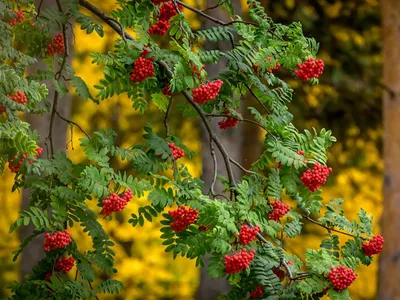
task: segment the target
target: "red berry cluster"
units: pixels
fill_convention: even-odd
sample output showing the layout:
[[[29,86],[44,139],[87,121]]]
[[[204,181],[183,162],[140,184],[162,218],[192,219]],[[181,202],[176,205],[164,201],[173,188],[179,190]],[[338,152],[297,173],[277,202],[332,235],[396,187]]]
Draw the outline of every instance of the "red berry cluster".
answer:
[[[256,287],[256,289],[250,292],[250,297],[253,298],[262,298],[263,296],[263,291],[264,289],[263,285],[260,285]]]
[[[169,20],[160,20],[160,19],[148,29],[148,32],[149,34],[164,35],[168,32],[170,28],[170,24]]]
[[[216,98],[218,95],[220,90],[223,83],[224,82],[219,79],[214,81],[207,84],[203,84],[196,88],[192,90],[193,98],[193,99],[196,103],[203,104],[207,102],[208,100],[212,100]]]
[[[339,266],[335,268],[332,267],[331,270],[328,275],[329,279],[329,280],[333,285],[336,290],[340,291],[346,289],[355,280],[357,276],[353,271],[353,270],[344,266]]]
[[[75,261],[73,257],[68,257],[70,258],[62,258],[58,259],[58,260],[55,266],[56,269],[65,273],[68,273],[74,266]]]
[[[326,166],[321,165],[317,162],[316,161],[312,170],[310,169],[304,172],[302,176],[301,175],[301,179],[304,185],[312,192],[316,191],[318,189],[319,185],[321,185],[325,183],[327,178],[332,170],[333,169]]]
[[[282,217],[288,213],[290,209],[289,205],[283,203],[279,200],[275,200],[277,201],[271,203],[272,209],[273,207],[273,212],[269,214],[269,220],[272,220],[277,221]]]
[[[144,50],[139,58],[135,60],[134,64],[133,69],[130,75],[130,80],[133,82],[141,82],[145,80],[147,78],[154,76],[154,67],[153,63],[154,57],[146,58],[146,56],[149,52],[149,50]]]
[[[60,34],[55,35],[52,40],[47,46],[45,53],[49,56],[53,56],[56,54],[61,54],[65,52],[65,47],[63,34],[62,33],[58,33]]]
[[[285,278],[286,275],[285,266],[281,266],[283,267],[276,267],[273,269],[273,273],[281,280]],[[293,262],[292,261],[288,261],[287,264],[289,265],[293,265]]]
[[[67,230],[63,231],[58,231],[51,235],[49,233],[45,233],[44,238],[45,238],[44,245],[44,251],[48,252],[49,251],[55,249],[65,248],[67,246],[72,242],[71,236]]]
[[[312,78],[318,78],[323,72],[324,68],[324,64],[322,60],[320,59],[309,58],[305,63],[301,64],[297,64],[298,70],[295,70],[294,73],[298,78],[304,81],[307,81]]]
[[[178,13],[176,10],[174,3],[172,1],[168,2],[167,1],[153,0],[153,3],[157,5],[163,3],[164,3],[160,8],[160,12],[158,16],[157,22],[151,26],[148,30],[148,33],[151,34],[165,35],[168,31],[170,27],[170,19]],[[179,10],[183,10],[183,6],[179,4],[178,6]]]
[[[22,164],[28,155],[27,153],[23,154],[20,158],[18,157],[21,156],[17,153],[12,159],[8,161],[9,165],[8,165],[10,170],[12,173],[16,173],[19,172],[20,168],[21,168]],[[36,158],[42,153],[43,149],[40,147],[39,146],[36,150],[36,154],[33,156]],[[15,161],[19,158],[19,160],[18,162]],[[32,161],[28,161],[29,165],[31,162]]]
[[[280,68],[281,65],[280,65],[277,61],[275,66],[271,66],[271,68],[267,71],[270,73],[271,73],[276,70]],[[258,72],[259,66],[257,65],[253,65],[253,70],[257,72]],[[268,58],[269,62],[271,59],[271,58],[269,55]]]
[[[243,245],[247,245],[248,244],[255,239],[256,235],[260,232],[260,228],[257,226],[253,227],[255,228],[251,228],[251,227],[246,225],[242,225],[240,228],[239,237],[239,243]]]
[[[172,92],[170,91],[170,87],[171,87],[169,83],[165,84],[162,90],[162,94],[164,94],[166,96],[172,96]]]
[[[8,98],[13,101],[20,104],[25,105],[27,104],[27,98],[25,94],[22,91],[18,90],[13,96],[9,95],[7,95]]]
[[[6,112],[6,108],[0,103],[0,114],[1,114]]]
[[[224,260],[225,270],[227,274],[232,274],[240,271],[248,267],[253,259],[255,254],[255,250],[251,250],[248,254],[247,249],[243,248],[241,252],[237,254],[235,254],[231,256],[226,255],[224,256],[225,260],[225,262]]]
[[[176,160],[183,157],[185,153],[184,150],[177,146],[172,142],[168,142],[167,144],[170,149],[171,149],[172,153],[172,155],[174,158]]]
[[[218,125],[220,129],[225,130],[231,127],[234,127],[238,125],[239,121],[236,119],[231,117],[227,117],[222,121],[218,122]],[[229,112],[227,109],[224,113],[224,114],[228,114]]]
[[[15,26],[17,24],[21,23],[24,19],[24,13],[21,11],[12,11],[17,15],[13,18],[9,18],[11,19],[8,21],[8,23],[10,26]]]
[[[375,254],[379,254],[382,251],[383,247],[384,240],[382,236],[378,234],[378,235],[373,237],[368,243],[363,243],[362,247],[363,251],[366,256],[371,256]]]
[[[171,223],[171,227],[176,231],[179,233],[183,231],[188,226],[195,223],[197,220],[199,211],[198,210],[181,206],[177,209],[173,211],[169,211],[168,213],[172,218],[175,221]]]
[[[131,190],[127,189],[120,198],[116,193],[112,193],[110,197],[103,200],[102,203],[102,209],[100,213],[105,216],[109,216],[110,215],[114,212],[119,212],[123,210],[131,200],[133,195]]]

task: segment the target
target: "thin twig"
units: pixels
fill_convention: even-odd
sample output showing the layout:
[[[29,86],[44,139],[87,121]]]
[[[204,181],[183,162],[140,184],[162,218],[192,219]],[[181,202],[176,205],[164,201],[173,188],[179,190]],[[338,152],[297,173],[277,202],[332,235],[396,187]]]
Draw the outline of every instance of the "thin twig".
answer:
[[[169,102],[167,108],[164,119],[164,125],[166,132],[166,137],[169,137],[169,133],[168,118],[172,102],[172,97],[171,97]]]
[[[216,5],[206,8],[200,11],[205,12],[208,10],[212,10],[217,8],[225,2],[226,1],[222,1],[224,2],[218,3]]]
[[[302,217],[306,219],[312,223],[324,228],[330,232],[334,232],[339,233],[343,235],[349,236],[355,238],[359,236],[356,236],[352,234],[331,228],[322,224],[306,215],[302,214]],[[365,240],[365,238],[359,237],[364,240]]]
[[[91,139],[90,135],[77,123],[71,120],[67,119],[60,114],[56,109],[55,112],[60,119],[61,117],[61,119],[69,124],[76,126],[81,132],[85,134],[88,139]]]
[[[191,6],[182,2],[183,1],[176,0],[177,3],[194,12],[212,21],[217,24],[224,26],[228,26],[233,24],[236,23],[241,23],[251,25],[258,27],[258,24],[251,22],[243,21],[239,20],[235,20],[230,22],[224,22],[221,20],[211,16],[198,9]]]
[[[91,280],[87,280],[88,284],[89,282],[90,289],[94,292],[92,285],[90,281]],[[97,296],[94,297],[96,298],[94,299],[99,300]]]
[[[263,108],[268,114],[271,114],[268,109],[261,101],[254,93],[249,86],[245,83],[244,84],[248,90],[251,94]]]
[[[247,169],[243,167],[240,163],[236,161],[232,158],[230,156],[229,160],[240,169],[244,172],[250,174],[257,175],[255,176],[259,176],[261,175],[257,173]]]
[[[215,196],[215,192],[214,187],[216,183],[217,177],[217,173],[218,169],[217,160],[214,147],[214,141],[212,140],[210,140],[210,149],[211,155],[213,159],[213,167],[214,165],[213,174],[213,178],[210,187],[210,192],[213,197]]]

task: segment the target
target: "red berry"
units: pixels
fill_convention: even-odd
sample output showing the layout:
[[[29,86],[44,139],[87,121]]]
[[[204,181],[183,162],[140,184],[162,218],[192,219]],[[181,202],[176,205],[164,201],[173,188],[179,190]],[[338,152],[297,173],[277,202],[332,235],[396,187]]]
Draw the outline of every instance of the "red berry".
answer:
[[[58,259],[58,260],[55,266],[56,269],[65,273],[69,272],[74,266],[75,261],[73,257],[68,257],[70,258],[62,258]]]
[[[148,29],[148,33],[151,34],[164,35],[167,33],[170,28],[170,24],[169,20],[159,20]]]
[[[9,165],[9,168],[12,173],[16,173],[19,172],[20,169],[24,160],[28,157],[28,154],[26,153],[21,156],[18,152],[12,159],[8,161]],[[36,154],[33,156],[36,158],[42,153],[43,149],[40,147],[39,146],[36,150]],[[29,164],[33,161],[29,160],[28,162]],[[18,162],[15,161],[19,158]]]
[[[223,83],[224,82],[219,79],[214,81],[207,84],[203,84],[196,88],[192,90],[193,99],[196,103],[203,104],[207,102],[209,100],[214,100],[218,95],[220,90]]]
[[[198,210],[181,206],[177,209],[173,211],[169,211],[168,213],[172,218],[174,220],[171,224],[172,228],[179,233],[185,230],[187,226],[193,224],[197,221],[199,212]]]
[[[154,58],[153,57],[149,58],[146,58],[146,56],[150,51],[146,49],[145,48],[139,58],[135,60],[133,68],[130,75],[130,80],[133,82],[141,82],[145,80],[147,78],[153,77],[154,75],[154,66],[153,62]]]
[[[102,209],[100,213],[105,216],[109,216],[110,215],[114,212],[119,212],[123,210],[131,200],[133,195],[131,190],[127,189],[120,198],[116,193],[112,193],[110,197],[103,200],[102,203]]]
[[[27,98],[25,94],[22,91],[18,90],[17,93],[12,96],[11,95],[7,95],[8,98],[13,101],[20,104],[25,105],[27,104]]]
[[[264,289],[263,285],[260,285],[256,287],[256,289],[250,292],[250,297],[253,298],[262,298],[263,296],[263,291]]]
[[[324,68],[324,64],[322,60],[320,59],[309,58],[305,63],[297,65],[298,69],[294,71],[294,74],[300,79],[304,81],[307,81],[312,78],[318,78],[323,72]]]
[[[47,46],[45,53],[49,56],[53,56],[56,54],[61,54],[65,52],[64,38],[62,33],[58,33],[60,34],[55,35],[52,40]]]
[[[168,2],[164,3],[160,8],[160,12],[158,16],[158,21],[162,20],[166,20],[168,21],[173,17],[179,13],[176,10],[174,3],[171,1]],[[181,11],[183,8],[183,6],[179,4],[177,8]]]
[[[279,69],[281,65],[276,61],[276,65],[275,66],[271,66],[271,68],[267,71],[270,73],[271,73],[275,70]],[[259,70],[259,65],[253,65],[253,70],[256,72],[260,71]],[[271,58],[269,55],[268,58],[269,62],[271,59]],[[264,61],[266,61],[265,59]]]
[[[152,2],[154,5],[158,5],[162,3],[170,1],[171,0],[152,0]]]
[[[169,83],[168,83],[166,84],[165,84],[162,90],[162,93],[167,96],[172,96],[172,92],[170,91],[170,87],[171,87]]]
[[[281,202],[280,200],[276,200],[276,201],[271,203],[272,209],[273,207],[273,212],[269,214],[269,220],[272,220],[277,221],[282,217],[288,213],[290,209],[290,206]]]
[[[225,270],[227,274],[232,274],[240,271],[247,268],[250,264],[253,259],[255,254],[255,250],[251,250],[248,254],[247,249],[243,248],[241,252],[237,254],[235,254],[231,256],[226,255],[224,256],[225,262],[224,260]]]
[[[58,231],[51,235],[49,233],[45,233],[44,238],[45,238],[44,245],[44,252],[45,250],[47,252],[51,250],[64,248],[68,246],[72,241],[71,236],[68,232],[67,230],[63,231]]]
[[[190,68],[191,66],[193,70],[193,72],[196,76],[200,78],[201,76],[201,70],[204,70],[205,68],[205,66],[203,65],[200,70],[198,70],[196,65],[192,64],[189,62],[187,62],[187,64]]]
[[[49,272],[45,275],[44,280],[48,281],[51,281],[51,276],[54,274],[51,272]]]
[[[24,13],[20,11],[12,11],[17,15],[13,18],[9,18],[11,19],[8,21],[8,23],[10,26],[15,26],[17,24],[21,23],[24,19]]]
[[[246,225],[242,225],[240,229],[239,235],[239,243],[243,245],[247,245],[248,244],[255,239],[256,235],[259,233],[260,229],[258,226],[252,228]]]
[[[174,158],[176,160],[183,157],[185,153],[184,150],[177,146],[172,142],[168,142],[167,144],[170,149],[171,149],[172,153],[172,155]]]
[[[336,290],[340,291],[346,289],[355,280],[357,276],[353,271],[353,270],[344,266],[339,266],[335,268],[332,267],[331,270],[328,275],[329,279],[329,280],[333,285]]]
[[[382,251],[384,242],[384,240],[382,236],[378,234],[378,235],[373,237],[368,243],[363,243],[362,247],[363,251],[366,256],[371,256],[377,254],[378,254]]]
[[[231,117],[227,117],[222,121],[218,122],[218,126],[223,130],[228,129],[228,128],[237,126],[239,122],[237,119]],[[227,109],[224,113],[224,114],[228,114],[229,112]]]
[[[317,163],[315,163],[313,168],[311,171],[310,169],[304,172],[301,178],[302,181],[305,186],[312,192],[316,191],[318,189],[319,185],[321,185],[325,183],[327,178],[332,170],[332,168],[328,168],[327,166],[320,165],[317,161]]]

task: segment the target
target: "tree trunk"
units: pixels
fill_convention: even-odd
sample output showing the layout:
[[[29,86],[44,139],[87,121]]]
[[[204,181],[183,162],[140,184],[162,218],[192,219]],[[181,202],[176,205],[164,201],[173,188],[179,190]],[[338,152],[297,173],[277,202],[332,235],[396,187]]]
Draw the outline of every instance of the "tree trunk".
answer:
[[[383,14],[383,23],[384,45],[383,49],[384,63],[384,84],[387,88],[383,98],[384,136],[384,161],[385,165],[384,178],[384,209],[382,219],[382,230],[385,241],[384,247],[380,258],[379,287],[377,299],[384,300],[398,299],[400,296],[400,287],[399,283],[400,273],[400,241],[399,237],[400,227],[400,134],[399,130],[400,110],[400,6],[398,0],[385,0],[382,2]]]
[[[199,300],[210,300],[215,299],[219,296],[225,294],[229,291],[229,283],[225,278],[216,280],[209,277],[207,273],[208,255],[205,258],[205,267],[201,269],[200,276],[200,285],[196,297]],[[242,131],[240,126],[223,131],[217,125],[218,120],[213,120],[211,124],[211,128],[218,136],[232,158],[240,162],[241,160],[241,149]],[[212,181],[212,177],[214,170],[214,166],[212,157],[210,153],[210,141],[208,132],[202,126],[202,156],[203,168],[204,192],[208,193]],[[207,67],[208,76],[212,78],[216,76],[225,69],[225,62],[220,61],[218,64],[214,64]],[[227,40],[222,42],[214,43],[207,42],[204,49],[214,49],[229,50],[231,46]],[[214,147],[218,163],[218,173],[226,176],[225,164],[221,155],[216,147]],[[208,14],[221,20],[228,20],[226,13],[217,8],[206,12]],[[203,28],[209,28],[216,25],[207,19],[203,23]],[[235,1],[235,8],[236,14],[240,14],[241,10],[240,1]],[[237,168],[233,166],[234,175],[235,179],[240,178],[241,174]],[[215,0],[206,0],[207,7],[215,6]],[[215,189],[217,193],[222,191],[222,185],[217,182]]]
[[[35,237],[32,242],[28,244],[22,253],[20,265],[20,278],[23,282],[25,275],[32,273],[32,268],[45,256],[43,249],[43,236],[41,235]],[[50,112],[42,116],[38,115],[25,115],[25,119],[31,126],[31,128],[37,130],[41,137],[40,146],[44,149],[42,157],[47,157],[47,150],[44,144],[46,137],[48,136],[50,120]],[[66,151],[66,142],[67,124],[57,116],[55,116],[53,127],[53,143],[55,152]],[[57,111],[63,116],[69,119],[71,108],[71,97],[69,95],[59,98]],[[21,227],[19,233],[21,241],[25,238],[32,234],[34,226],[30,225],[25,227]],[[24,210],[28,208],[30,192],[24,189],[21,205],[21,209]],[[51,0],[45,0],[42,4],[41,9],[52,7],[56,7],[55,1]],[[54,95],[54,90],[50,88],[51,86],[51,82],[45,82],[49,88],[48,99],[53,103]],[[40,62],[37,65],[31,68],[30,72],[33,72],[38,69],[44,69],[46,68],[44,64]],[[69,35],[69,49],[71,55],[71,35]],[[36,8],[41,1],[37,0],[36,3]]]

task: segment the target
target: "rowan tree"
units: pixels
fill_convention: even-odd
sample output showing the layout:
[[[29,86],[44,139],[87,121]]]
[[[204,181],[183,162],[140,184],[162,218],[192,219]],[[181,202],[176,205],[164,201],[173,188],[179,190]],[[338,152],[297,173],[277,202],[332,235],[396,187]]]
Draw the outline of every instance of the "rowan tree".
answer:
[[[351,299],[347,288],[356,278],[356,267],[361,264],[369,265],[374,256],[382,250],[384,238],[372,234],[371,217],[361,208],[357,220],[348,221],[342,208],[343,198],[322,202],[321,189],[332,170],[327,164],[327,150],[336,140],[327,129],[298,130],[291,122],[293,118],[286,105],[293,100],[293,89],[276,75],[278,70],[309,84],[318,84],[318,77],[323,73],[324,63],[317,57],[318,43],[312,38],[303,36],[301,24],[297,22],[287,25],[272,22],[258,1],[248,0],[248,20],[235,14],[231,1],[218,1],[219,5],[211,9],[224,9],[232,21],[224,22],[180,1],[140,0],[134,1],[118,0],[119,8],[111,12],[103,12],[86,0],[56,1],[57,9],[35,7],[31,0],[0,3],[1,50],[0,55],[0,169],[9,168],[15,175],[13,192],[23,188],[30,190],[30,206],[11,227],[10,232],[32,223],[35,229],[15,252],[15,260],[34,236],[44,234],[43,250],[46,254],[23,283],[17,283],[12,287],[13,299],[29,296],[33,299],[90,299],[102,293],[118,293],[124,285],[111,277],[115,273],[113,244],[99,222],[99,218],[113,218],[136,198],[146,196],[149,202],[128,220],[134,226],[142,226],[162,214],[161,238],[168,254],[184,256],[202,266],[205,253],[211,255],[208,271],[212,278],[227,277],[232,286],[231,292],[220,299],[260,298],[265,299],[297,299],[306,295],[318,299],[326,294],[333,299]],[[85,101],[102,102],[115,95],[127,94],[132,102],[132,108],[145,115],[151,102],[164,116],[164,130],[155,130],[150,122],[143,129],[143,142],[124,148],[115,146],[116,133],[112,128],[88,133],[77,123],[62,116],[57,109],[59,100],[74,90]],[[72,25],[75,20],[89,34],[104,35],[103,26],[109,26],[120,35],[109,54],[91,53],[92,63],[104,66],[104,76],[95,87],[99,93],[92,95],[83,79],[75,75],[67,60],[69,53],[68,35],[79,27]],[[168,116],[172,110],[180,111],[183,118],[198,118],[209,133],[209,148],[214,166],[213,179],[209,193],[203,193],[203,180],[193,177],[179,158],[196,155],[168,126]],[[209,124],[213,118],[220,118],[220,130],[234,130],[239,122],[248,122],[264,130],[264,151],[249,170],[233,159]],[[88,158],[86,163],[73,163],[64,152],[54,153],[52,123],[58,117],[86,135],[80,145]],[[308,249],[303,261],[284,247],[293,238],[300,235],[305,221],[327,229],[327,234],[319,249]],[[49,134],[42,138],[32,131],[19,112],[40,114],[49,111],[51,115]],[[78,225],[93,239],[93,250],[83,251],[67,230]],[[187,9],[215,23],[211,29],[193,31],[184,14]],[[213,42],[224,40],[230,45],[228,50],[203,50],[202,45],[205,40]],[[226,63],[226,69],[215,78],[207,77],[207,66],[220,61]],[[122,171],[109,166],[111,157],[129,161],[132,170]],[[26,68],[35,64],[40,58],[47,66],[26,77]],[[97,286],[92,285],[97,269],[110,276]],[[247,105],[244,96],[247,92],[259,103],[259,109]],[[48,81],[56,91],[53,99],[48,99],[48,86],[42,81]],[[224,165],[227,171],[226,177],[216,173],[218,163]],[[250,110],[252,118],[247,120],[237,112],[241,109]],[[233,168],[238,168],[245,174],[240,178],[233,178]],[[45,152],[37,145],[40,138],[45,140]],[[169,49],[159,48],[164,39],[169,41]],[[99,209],[90,209],[88,201],[95,201]],[[350,237],[344,244],[340,244],[339,235]],[[290,198],[298,205],[292,207],[284,202]],[[217,180],[223,184],[223,190],[215,190]],[[222,160],[217,160],[216,151],[221,152]],[[73,269],[75,276],[66,276]]]

